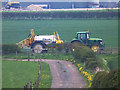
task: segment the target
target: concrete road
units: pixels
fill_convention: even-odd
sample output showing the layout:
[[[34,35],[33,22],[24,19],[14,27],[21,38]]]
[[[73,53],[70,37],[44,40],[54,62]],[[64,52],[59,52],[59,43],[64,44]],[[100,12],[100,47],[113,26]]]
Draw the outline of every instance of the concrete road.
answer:
[[[51,88],[85,88],[86,86],[82,76],[81,76],[79,71],[77,69],[71,62],[58,60],[47,60],[43,59],[42,61],[47,62],[50,66],[51,73],[53,78]]]

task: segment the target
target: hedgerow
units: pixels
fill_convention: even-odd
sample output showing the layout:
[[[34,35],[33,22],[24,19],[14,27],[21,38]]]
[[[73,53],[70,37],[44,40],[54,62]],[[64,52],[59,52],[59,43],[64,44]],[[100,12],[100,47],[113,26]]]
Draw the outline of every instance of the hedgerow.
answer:
[[[120,88],[120,84],[119,86],[120,83],[117,83],[120,81],[120,77],[119,72],[120,74],[120,67],[119,69],[113,70],[109,72],[109,73],[104,71],[98,72],[95,76],[93,80],[92,87],[93,88]]]
[[[61,11],[57,11],[59,12],[2,12],[2,18],[5,19],[92,19],[90,18],[97,19],[95,18],[100,19],[113,19],[111,18],[115,19],[116,18],[117,20],[118,16],[118,12],[114,11],[100,11],[102,12],[94,11],[96,12],[88,11],[79,11],[81,12],[77,11],[76,12],[70,11],[65,11],[67,12]]]
[[[2,47],[2,54],[4,55],[5,54],[9,54],[16,53],[16,51],[19,52],[21,52],[21,50],[17,45],[13,44],[3,44]]]

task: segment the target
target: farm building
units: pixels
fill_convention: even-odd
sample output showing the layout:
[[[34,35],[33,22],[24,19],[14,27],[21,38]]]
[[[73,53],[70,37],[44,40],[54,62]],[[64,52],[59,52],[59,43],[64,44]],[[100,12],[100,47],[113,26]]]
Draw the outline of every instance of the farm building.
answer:
[[[117,2],[112,2],[109,0],[107,2],[103,2],[103,0],[77,0],[79,1],[71,0],[63,1],[55,2],[54,0],[54,2],[50,0],[49,0],[45,2],[44,1],[38,2],[33,1],[35,2],[20,2],[20,6],[23,8],[27,8],[28,6],[33,5],[36,7],[39,7],[41,5],[47,5],[47,7],[45,8],[52,9],[64,9],[79,8],[113,8],[117,7]],[[2,7],[4,7],[5,6],[7,2],[2,2]]]
[[[47,8],[52,9],[63,9],[76,8],[98,8],[99,6],[99,0],[90,0],[87,2],[76,2],[72,1],[66,2],[33,2],[33,3],[36,7],[36,3],[38,5],[43,5],[41,4],[45,5],[48,5]]]
[[[48,5],[47,4],[43,4],[37,5],[32,4],[28,6],[27,9],[32,10],[38,10],[38,11],[42,9],[48,9]]]

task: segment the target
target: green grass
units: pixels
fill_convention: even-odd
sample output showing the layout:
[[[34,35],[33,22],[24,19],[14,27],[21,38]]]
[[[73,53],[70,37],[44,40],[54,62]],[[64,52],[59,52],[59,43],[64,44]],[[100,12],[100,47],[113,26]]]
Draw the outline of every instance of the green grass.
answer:
[[[49,64],[46,64],[44,61],[42,64],[41,78],[41,82],[39,84],[39,88],[50,88],[51,86],[52,78],[49,66]]]
[[[75,33],[79,31],[87,31],[89,29],[91,33],[91,37],[95,37],[102,38],[104,43],[105,43],[106,47],[113,46],[113,47],[117,47],[118,43],[118,20],[74,20],[76,19],[68,20],[63,20],[65,19],[59,20],[61,19],[57,20],[58,19],[54,20],[4,20],[3,18],[2,25],[2,36],[3,44],[13,44],[17,43],[22,40],[26,38],[30,33],[30,29],[34,29],[36,35],[41,34],[45,35],[48,34],[53,34],[53,32],[58,31],[59,34],[62,40],[63,38],[64,42],[65,40],[69,42],[75,37]]]
[[[73,58],[73,55],[71,53],[65,54],[67,53],[57,53],[57,51],[54,53],[42,53],[37,55],[36,53],[35,58],[38,59],[36,58],[47,59],[51,59],[62,60],[69,59]],[[7,59],[5,58],[11,59],[9,58],[14,59],[16,59],[16,54],[15,53],[12,53],[4,55],[1,57],[4,58]],[[28,57],[27,53],[18,53],[17,56],[18,59],[28,59]],[[34,59],[34,55],[31,53],[29,57],[29,58]]]
[[[115,54],[111,55],[113,54],[109,54],[107,55],[99,55],[100,59],[101,57],[102,59],[107,61],[107,66],[108,66],[110,70],[114,70],[118,68],[118,54]]]
[[[36,62],[31,62],[23,61],[25,62],[21,61],[14,61],[2,60],[2,88],[24,88],[24,85],[29,82],[30,82],[30,79],[33,83],[34,82],[37,80],[39,69],[39,64]],[[50,74],[49,65],[45,63],[42,63],[42,68],[44,68],[44,72],[48,74],[50,76]],[[49,87],[50,89],[50,84],[48,84],[51,83],[51,77],[47,78],[46,81],[50,82],[48,83],[47,82],[45,83],[49,85],[45,87]],[[42,84],[44,81],[42,79],[45,77],[42,77],[41,81]],[[42,75],[44,75],[43,72]]]
[[[102,65],[104,66],[102,67],[107,69],[106,64],[108,66],[110,70],[114,70],[114,69],[118,68],[118,55],[116,54],[106,54],[102,55],[103,54],[97,56],[102,59],[102,60],[105,65]],[[41,54],[37,57],[40,57],[42,59],[51,59],[55,60],[53,59],[57,60],[61,60],[72,59],[73,57],[73,55],[69,53],[69,54],[66,55],[65,53],[44,53],[46,54]],[[28,58],[27,54],[23,53],[18,53],[18,59],[27,59]],[[3,55],[3,58],[11,58],[16,59],[16,55],[14,54],[10,54],[8,55]],[[34,58],[34,57],[31,53],[30,58]],[[101,61],[100,63],[102,63]]]

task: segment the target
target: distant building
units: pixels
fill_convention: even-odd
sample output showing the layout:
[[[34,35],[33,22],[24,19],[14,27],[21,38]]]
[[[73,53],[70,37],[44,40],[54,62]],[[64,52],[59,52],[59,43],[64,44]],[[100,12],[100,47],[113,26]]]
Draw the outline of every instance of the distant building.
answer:
[[[48,9],[48,5],[46,4],[32,4],[28,6],[27,5],[27,9],[32,10],[39,10],[44,9]]]
[[[88,5],[89,8],[99,8],[99,0],[89,0]]]
[[[20,8],[20,2],[8,2],[5,6],[6,9],[15,8]]]
[[[37,8],[40,9],[64,9],[79,8],[113,8],[117,7],[117,2],[101,2],[101,0],[89,0],[86,2],[74,2],[74,0],[69,0],[69,2],[20,2],[20,6],[25,9],[28,8],[33,9],[30,7],[33,7],[37,9]],[[4,6],[8,3],[6,2],[2,2],[2,7],[6,7]]]

